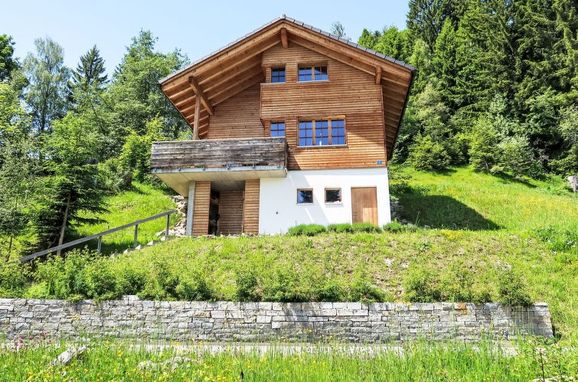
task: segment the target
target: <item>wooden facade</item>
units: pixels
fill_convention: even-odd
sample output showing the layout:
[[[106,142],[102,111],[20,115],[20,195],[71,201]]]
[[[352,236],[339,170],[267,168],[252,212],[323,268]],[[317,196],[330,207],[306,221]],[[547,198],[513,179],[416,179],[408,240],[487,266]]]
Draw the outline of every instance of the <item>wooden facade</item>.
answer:
[[[259,233],[259,177],[284,177],[287,171],[302,170],[385,168],[391,155],[415,70],[405,64],[327,34],[290,18],[281,17],[210,56],[192,64],[161,81],[161,89],[193,129],[193,141],[161,142],[153,144],[152,170],[164,181],[184,196],[189,181],[196,181],[193,235],[207,234],[210,189],[219,193],[219,231],[224,234],[244,233],[255,234]],[[345,130],[344,142],[337,145],[315,145],[303,147],[299,145],[299,121],[344,120]],[[299,68],[303,66],[327,68],[327,80],[299,82]],[[271,138],[271,122],[285,124],[284,138]],[[284,67],[284,81],[272,83],[272,70]]]

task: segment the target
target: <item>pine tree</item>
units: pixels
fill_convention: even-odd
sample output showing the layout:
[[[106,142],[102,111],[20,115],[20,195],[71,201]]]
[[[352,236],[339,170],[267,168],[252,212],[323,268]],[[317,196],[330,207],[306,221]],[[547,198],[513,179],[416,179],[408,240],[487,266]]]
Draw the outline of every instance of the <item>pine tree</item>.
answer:
[[[96,90],[102,90],[108,81],[108,77],[106,71],[104,59],[101,57],[98,49],[95,44],[88,52],[81,56],[80,61],[76,69],[72,72],[72,76],[70,86],[72,89],[79,87],[84,91],[88,91],[89,87]]]

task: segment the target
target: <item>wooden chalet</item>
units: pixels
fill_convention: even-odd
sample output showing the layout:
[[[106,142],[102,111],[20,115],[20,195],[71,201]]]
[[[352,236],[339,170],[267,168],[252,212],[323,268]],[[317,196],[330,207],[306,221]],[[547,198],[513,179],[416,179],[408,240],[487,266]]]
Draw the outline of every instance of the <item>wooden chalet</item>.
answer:
[[[414,68],[404,63],[284,16],[160,81],[162,91],[191,127],[193,139],[188,141],[155,142],[152,151],[152,172],[177,192],[188,198],[187,233],[193,235],[220,234],[265,234],[282,233],[292,226],[305,223],[326,224],[352,222],[369,222],[381,225],[390,221],[387,161],[391,156],[413,78]]]

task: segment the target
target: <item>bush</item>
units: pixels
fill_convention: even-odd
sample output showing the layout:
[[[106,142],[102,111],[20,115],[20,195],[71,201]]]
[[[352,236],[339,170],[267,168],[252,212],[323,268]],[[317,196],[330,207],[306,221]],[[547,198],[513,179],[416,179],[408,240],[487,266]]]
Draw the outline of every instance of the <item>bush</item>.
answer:
[[[524,281],[522,279],[519,274],[515,273],[511,270],[505,270],[500,272],[498,280],[498,299],[501,303],[516,306],[526,306],[531,305],[532,301],[529,295],[528,288]]]
[[[112,270],[101,261],[98,261],[84,269],[83,276],[86,290],[78,290],[77,295],[85,296],[97,301],[117,299],[121,297],[122,293],[118,287],[118,283],[115,275]]]
[[[441,287],[440,289],[439,281],[432,270],[422,266],[410,269],[404,281],[405,294],[408,301],[413,302],[430,302],[441,301],[442,297]]]
[[[418,170],[433,171],[439,171],[447,169],[451,162],[451,158],[443,144],[434,140],[429,136],[419,136],[411,147],[409,160],[411,165]]]
[[[302,224],[289,228],[288,234],[292,236],[315,236],[322,233],[325,233],[327,230],[325,226],[317,224]]]
[[[176,295],[175,296],[178,300],[197,301],[205,301],[214,299],[214,294],[207,281],[204,276],[199,273],[195,273],[193,280],[180,281],[175,290]]]
[[[37,269],[34,275],[35,281],[46,283],[46,292],[51,298],[77,300],[87,297],[87,288],[84,269],[98,256],[93,252],[85,249],[81,250],[73,250],[67,253],[65,258],[57,256],[53,256],[45,262],[37,262]]]
[[[327,280],[327,281],[320,291],[318,292],[318,296],[317,300],[322,301],[335,302],[342,301],[346,301],[346,292],[344,288],[337,282],[333,280]]]
[[[262,292],[259,287],[258,282],[256,275],[254,271],[249,269],[240,269],[236,271],[236,296],[239,301],[261,301],[263,297]]]
[[[118,290],[121,295],[135,295],[139,293],[144,289],[147,282],[147,278],[146,273],[127,268],[120,271],[120,276],[118,282]]]
[[[0,263],[0,297],[21,297],[28,282],[29,267],[21,265],[17,262],[6,262],[4,263]]]
[[[416,230],[417,228],[415,225],[411,224],[404,224],[396,220],[394,220],[389,223],[383,226],[383,230],[389,232],[397,233],[398,232],[411,232]]]
[[[378,287],[371,283],[371,279],[370,281],[365,274],[355,275],[351,288],[350,295],[350,301],[373,302],[381,302],[386,300],[386,293]]]
[[[373,233],[377,233],[382,232],[381,228],[370,223],[355,223],[353,224],[352,225],[352,232],[360,232]]]
[[[353,229],[351,224],[347,223],[341,223],[339,224],[332,224],[327,227],[327,231],[329,232],[344,233],[349,233],[353,232]]]

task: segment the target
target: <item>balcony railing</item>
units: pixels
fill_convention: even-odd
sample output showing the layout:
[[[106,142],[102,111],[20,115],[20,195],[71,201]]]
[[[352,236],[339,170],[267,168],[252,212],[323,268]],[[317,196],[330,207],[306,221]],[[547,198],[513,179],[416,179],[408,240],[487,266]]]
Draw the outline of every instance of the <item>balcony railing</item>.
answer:
[[[154,142],[152,149],[152,157],[151,164],[152,172],[156,174],[212,172],[265,171],[286,170],[287,162],[287,144],[285,138],[252,138],[248,139],[199,140],[185,141],[172,141]]]

